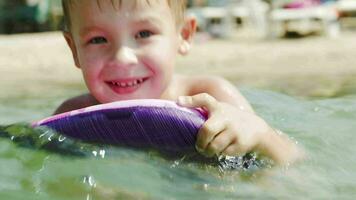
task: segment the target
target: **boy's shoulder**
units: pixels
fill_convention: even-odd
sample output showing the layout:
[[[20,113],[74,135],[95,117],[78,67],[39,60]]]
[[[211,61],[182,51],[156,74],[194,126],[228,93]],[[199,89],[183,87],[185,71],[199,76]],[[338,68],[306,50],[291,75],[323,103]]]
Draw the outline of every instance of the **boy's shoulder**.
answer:
[[[180,96],[193,96],[202,93],[206,93],[210,94],[214,97],[214,90],[219,90],[226,87],[226,84],[230,84],[226,80],[222,78],[217,76],[197,75],[189,75],[175,74],[168,88],[161,97],[162,99],[176,100]]]
[[[98,104],[97,101],[92,95],[88,94],[82,94],[84,95],[77,96],[69,99],[65,101],[58,107],[54,113],[54,114],[58,114],[71,111],[73,110],[80,109],[85,107],[92,106]]]
[[[175,84],[184,85],[184,91],[185,91],[184,95],[191,96],[198,95],[196,94],[206,93],[220,101],[228,103],[235,105],[240,108],[244,108],[247,111],[254,112],[251,106],[237,88],[237,86],[233,84],[224,78],[223,77],[208,75],[200,75],[196,76],[183,76],[179,77],[179,81]]]
[[[185,85],[187,93],[190,95],[192,95],[200,93],[209,93],[213,90],[217,90],[228,87],[232,87],[231,83],[225,79],[221,77],[212,75],[200,75],[190,76],[180,75],[176,78],[180,81],[178,81],[181,85]]]
[[[175,76],[175,80],[177,80],[180,82],[184,82],[190,85],[190,84],[194,84],[198,82],[203,83],[201,82],[208,83],[216,84],[218,83],[220,84],[224,82],[224,83],[228,82],[227,80],[222,77],[214,75],[190,75],[176,74]]]

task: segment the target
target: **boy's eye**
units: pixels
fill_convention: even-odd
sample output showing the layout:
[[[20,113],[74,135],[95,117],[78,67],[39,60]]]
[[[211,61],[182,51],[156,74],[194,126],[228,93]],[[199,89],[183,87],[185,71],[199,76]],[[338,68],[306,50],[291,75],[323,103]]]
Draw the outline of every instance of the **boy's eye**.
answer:
[[[103,37],[94,37],[96,38],[92,38],[89,42],[91,44],[100,44],[107,43],[107,39]]]
[[[146,30],[138,32],[135,36],[136,39],[143,39],[148,38],[153,35],[153,32],[152,32],[148,30]]]

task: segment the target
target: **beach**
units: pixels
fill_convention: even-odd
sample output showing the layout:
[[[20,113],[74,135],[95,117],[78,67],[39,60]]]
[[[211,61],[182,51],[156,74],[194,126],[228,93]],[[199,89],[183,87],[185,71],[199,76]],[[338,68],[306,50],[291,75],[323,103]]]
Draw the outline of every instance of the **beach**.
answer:
[[[223,76],[239,87],[256,88],[276,91],[299,97],[316,98],[325,98],[341,96],[356,93],[356,32],[348,31],[343,32],[338,38],[330,38],[318,35],[295,39],[277,39],[267,40],[256,37],[247,30],[237,30],[227,39],[212,39],[203,34],[198,34],[191,51],[189,55],[178,58],[176,71],[185,74],[216,75]],[[80,72],[73,64],[71,53],[66,45],[65,41],[60,32],[48,32],[44,33],[9,35],[0,35],[0,87],[2,99],[20,92],[44,92],[54,88],[50,86],[58,83],[72,85],[76,87],[84,87]]]

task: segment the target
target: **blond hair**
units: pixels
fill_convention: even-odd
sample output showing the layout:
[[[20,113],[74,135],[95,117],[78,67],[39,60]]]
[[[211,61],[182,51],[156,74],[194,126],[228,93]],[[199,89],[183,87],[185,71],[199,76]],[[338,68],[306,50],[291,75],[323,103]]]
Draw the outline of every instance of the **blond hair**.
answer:
[[[177,26],[181,25],[184,21],[185,17],[186,4],[186,0],[165,0],[169,3],[168,4],[171,9],[172,13],[175,18],[176,24]],[[64,28],[63,26],[64,31],[70,31],[71,29],[71,19],[70,6],[77,0],[62,0],[62,4],[64,16]],[[114,8],[117,3],[120,7],[122,3],[122,0],[110,0]],[[134,0],[136,5],[138,1],[146,1],[146,3],[150,5],[153,0],[138,0]],[[100,0],[96,0],[99,7],[100,7]]]

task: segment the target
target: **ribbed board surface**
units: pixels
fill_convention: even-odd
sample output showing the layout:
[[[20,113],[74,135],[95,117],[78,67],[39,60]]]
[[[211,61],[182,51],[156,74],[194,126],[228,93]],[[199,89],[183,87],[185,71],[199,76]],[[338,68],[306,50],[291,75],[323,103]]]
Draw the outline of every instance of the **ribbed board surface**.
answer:
[[[194,149],[197,133],[205,120],[204,116],[194,112],[189,112],[180,109],[167,107],[159,107],[138,106],[133,107],[86,112],[71,116],[66,116],[40,125],[47,126],[62,134],[88,142],[130,146],[131,147],[147,147],[161,150],[176,151],[189,151]]]

